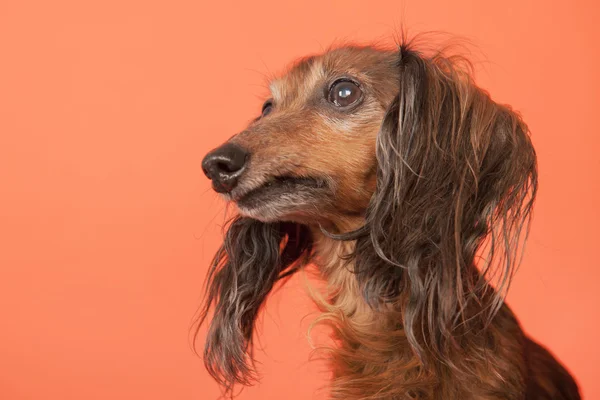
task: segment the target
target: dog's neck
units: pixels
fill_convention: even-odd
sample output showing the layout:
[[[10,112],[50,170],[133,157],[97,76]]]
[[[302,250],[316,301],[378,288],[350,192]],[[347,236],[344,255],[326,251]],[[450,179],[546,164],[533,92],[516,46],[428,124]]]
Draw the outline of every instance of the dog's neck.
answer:
[[[314,257],[313,261],[327,280],[330,275],[343,266],[339,264],[348,264],[347,257],[354,251],[355,241],[340,240],[333,238],[325,232],[336,234],[342,234],[354,231],[362,227],[365,221],[363,217],[355,217],[336,222],[336,224],[326,225],[309,226],[313,240]]]
[[[332,353],[331,366],[333,374],[332,390],[332,398],[344,398],[349,393],[374,393],[389,384],[389,376],[421,376],[423,381],[431,387],[433,382],[421,370],[421,365],[409,346],[400,322],[402,321],[401,312],[390,305],[386,313],[375,313],[365,301],[352,264],[352,258],[346,257],[354,251],[355,241],[344,241],[331,238],[319,230],[313,230],[314,263],[318,266],[321,275],[327,282],[327,291],[324,295],[320,293],[312,293],[313,299],[322,312],[316,322],[323,323],[332,328],[336,346]],[[363,372],[371,369],[381,371],[381,373],[373,373],[373,377],[367,381],[363,380],[368,387],[357,389],[355,382],[361,380]],[[352,225],[346,225],[341,232],[350,232],[362,226],[363,221],[357,221]]]
[[[348,256],[354,251],[355,241],[349,241],[334,239],[322,232],[321,227],[312,229],[314,254],[313,263],[317,266],[322,277],[327,283],[327,292],[324,297],[314,298],[315,302],[323,311],[328,310],[324,315],[329,315],[324,319],[339,318],[346,319],[351,316],[352,322],[361,324],[369,323],[373,315],[361,294],[356,276],[353,271],[352,260]],[[350,232],[359,228],[364,224],[364,219],[358,218],[342,226],[338,225],[335,233],[343,233]]]

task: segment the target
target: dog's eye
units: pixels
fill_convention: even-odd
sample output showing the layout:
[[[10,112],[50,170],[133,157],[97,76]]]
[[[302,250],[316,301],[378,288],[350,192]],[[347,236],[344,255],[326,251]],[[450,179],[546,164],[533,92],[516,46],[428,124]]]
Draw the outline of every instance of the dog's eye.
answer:
[[[263,105],[262,109],[261,116],[264,117],[269,114],[272,110],[273,106],[273,104],[272,100],[267,100]]]
[[[328,97],[328,101],[339,107],[346,107],[351,105],[355,103],[361,99],[362,95],[362,91],[357,84],[349,80],[343,79],[345,80],[338,80],[331,86]]]

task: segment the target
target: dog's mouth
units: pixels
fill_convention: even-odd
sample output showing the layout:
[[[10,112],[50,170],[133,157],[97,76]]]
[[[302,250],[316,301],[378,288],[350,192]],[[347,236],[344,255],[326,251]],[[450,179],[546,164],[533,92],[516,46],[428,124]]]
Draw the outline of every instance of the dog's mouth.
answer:
[[[248,209],[256,208],[274,202],[278,202],[301,203],[309,197],[312,197],[327,188],[327,182],[322,179],[310,177],[280,176],[276,176],[269,179],[259,186],[245,193],[236,199],[234,199],[238,207]]]

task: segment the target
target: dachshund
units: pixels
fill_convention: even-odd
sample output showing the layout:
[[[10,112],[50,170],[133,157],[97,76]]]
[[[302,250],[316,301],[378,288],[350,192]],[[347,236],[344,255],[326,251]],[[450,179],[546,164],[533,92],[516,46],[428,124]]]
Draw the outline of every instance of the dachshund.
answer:
[[[509,106],[497,104],[474,81],[467,58],[448,54],[445,50],[423,51],[414,39],[399,41],[395,47],[344,45],[297,61],[284,75],[269,84],[271,98],[264,103],[261,114],[247,128],[205,156],[201,167],[216,191],[238,211],[226,227],[224,242],[210,266],[199,324],[210,320],[203,357],[207,370],[219,382],[227,396],[233,396],[234,385],[251,385],[256,379],[253,352],[253,331],[259,310],[275,284],[311,263],[327,283],[327,294],[317,301],[322,311],[318,321],[330,326],[336,344],[329,357],[332,376],[330,395],[332,399],[538,400],[543,399],[581,399],[576,382],[550,352],[525,334],[504,298],[523,251],[537,188],[537,159],[525,122]]]

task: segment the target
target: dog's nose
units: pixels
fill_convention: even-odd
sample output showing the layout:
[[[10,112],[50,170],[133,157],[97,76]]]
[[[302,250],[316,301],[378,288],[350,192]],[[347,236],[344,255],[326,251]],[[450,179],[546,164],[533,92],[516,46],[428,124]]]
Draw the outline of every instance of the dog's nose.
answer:
[[[237,184],[239,176],[241,175],[245,167],[248,156],[248,152],[239,146],[232,143],[227,143],[212,151],[206,155],[202,162],[202,167],[205,174],[208,178],[212,180],[214,190],[219,193],[228,193],[232,191]]]

